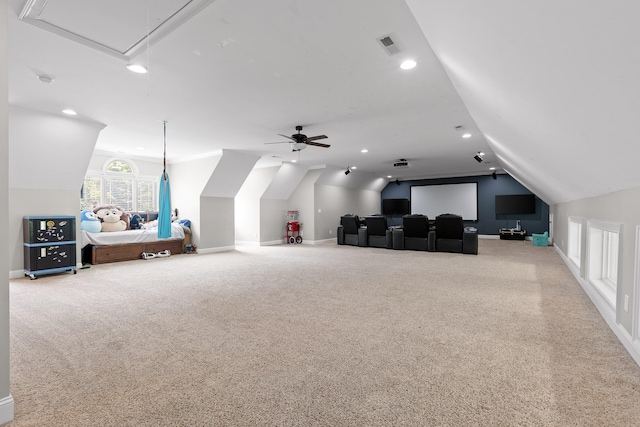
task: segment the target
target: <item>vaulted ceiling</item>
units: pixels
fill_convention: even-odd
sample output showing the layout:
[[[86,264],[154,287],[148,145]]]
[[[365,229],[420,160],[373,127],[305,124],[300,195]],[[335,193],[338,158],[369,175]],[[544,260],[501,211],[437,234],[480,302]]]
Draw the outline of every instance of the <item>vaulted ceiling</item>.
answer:
[[[200,0],[112,1],[95,4],[78,0],[10,0],[9,39],[9,103],[56,114],[69,107],[79,112],[75,119],[105,123],[95,149],[154,158],[162,157],[162,120],[167,120],[169,161],[177,161],[208,155],[225,148],[261,155],[263,165],[295,160],[305,165],[358,166],[354,173],[403,179],[488,174],[491,166],[508,172],[550,204],[640,185],[640,169],[634,165],[640,151],[632,133],[639,115],[640,31],[634,21],[640,10],[634,1],[592,2],[543,0],[536,2],[413,0],[282,0],[262,1]],[[277,134],[292,135],[299,124],[309,136],[326,134],[330,148],[310,147],[295,153],[288,144],[264,144],[288,140]],[[124,68],[130,62],[147,66],[148,74],[136,74]],[[415,69],[401,70],[400,63],[409,57],[417,62]],[[396,43],[390,50],[379,41],[388,36]],[[411,167],[394,168],[397,159],[406,159]],[[479,151],[486,153],[481,164],[472,158]]]

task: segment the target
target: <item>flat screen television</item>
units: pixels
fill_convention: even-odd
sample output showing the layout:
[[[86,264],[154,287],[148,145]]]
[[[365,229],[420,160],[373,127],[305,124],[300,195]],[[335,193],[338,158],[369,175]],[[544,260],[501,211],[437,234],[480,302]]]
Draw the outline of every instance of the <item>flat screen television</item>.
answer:
[[[496,214],[531,214],[535,213],[535,195],[531,194],[526,194],[522,195],[495,195],[495,208]]]
[[[405,198],[406,199],[382,199],[382,213],[385,215],[405,215],[410,213],[410,207],[409,200]]]

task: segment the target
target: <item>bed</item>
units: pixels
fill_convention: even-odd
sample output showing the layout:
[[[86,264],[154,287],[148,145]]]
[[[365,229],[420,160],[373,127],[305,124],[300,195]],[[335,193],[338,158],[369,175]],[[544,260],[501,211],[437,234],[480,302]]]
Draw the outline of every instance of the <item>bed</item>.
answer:
[[[151,227],[144,229],[109,232],[90,233],[84,230],[81,231],[82,264],[98,264],[129,260],[142,259],[142,253],[158,253],[167,250],[172,254],[180,254],[184,252],[185,245],[190,243],[190,228],[173,221],[171,238],[165,239],[159,239],[157,235],[157,227]]]

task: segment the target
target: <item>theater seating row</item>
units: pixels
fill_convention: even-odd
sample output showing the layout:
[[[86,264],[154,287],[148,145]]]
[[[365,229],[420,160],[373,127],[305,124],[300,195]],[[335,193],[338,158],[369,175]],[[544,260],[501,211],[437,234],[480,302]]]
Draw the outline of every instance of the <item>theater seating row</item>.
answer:
[[[365,247],[375,247],[399,250],[420,250],[434,252],[450,252],[468,254],[478,254],[478,234],[475,228],[465,227],[461,216],[452,214],[443,214],[436,217],[434,226],[430,227],[428,217],[420,214],[405,215],[402,219],[402,226],[393,228],[387,226],[386,218],[381,215],[366,216],[363,220],[353,213],[341,216],[341,223],[337,231],[337,240],[339,245],[349,245]]]

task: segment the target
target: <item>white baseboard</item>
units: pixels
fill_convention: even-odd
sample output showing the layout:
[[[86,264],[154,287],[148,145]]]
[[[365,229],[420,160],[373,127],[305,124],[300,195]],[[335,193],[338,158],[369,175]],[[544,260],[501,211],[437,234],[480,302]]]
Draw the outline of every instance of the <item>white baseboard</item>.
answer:
[[[7,397],[0,399],[0,425],[10,422],[14,419],[14,401],[11,395],[7,396]]]
[[[217,247],[211,248],[197,248],[197,253],[201,254],[205,254],[221,252],[232,251],[236,249],[234,244],[234,246]]]
[[[21,270],[13,270],[9,272],[9,279],[17,279],[21,278],[26,277],[25,274],[24,269],[19,269]]]
[[[563,252],[559,249],[557,245],[553,243],[553,246],[566,264],[573,275],[597,309],[610,328],[616,335],[619,340],[624,346],[635,361],[640,367],[640,342],[634,341],[632,337],[621,324],[616,321],[616,312],[601,294],[585,279],[580,276],[580,271]]]
[[[306,244],[314,245],[327,244],[332,243],[337,244],[337,238],[330,238],[328,239],[317,240],[311,241],[304,241],[301,243]]]
[[[254,241],[240,241],[236,240],[235,243],[236,246],[259,246],[261,245],[260,242]]]
[[[260,246],[270,246],[275,245],[284,244],[284,239],[278,239],[280,240],[276,240],[270,241],[260,242]]]

